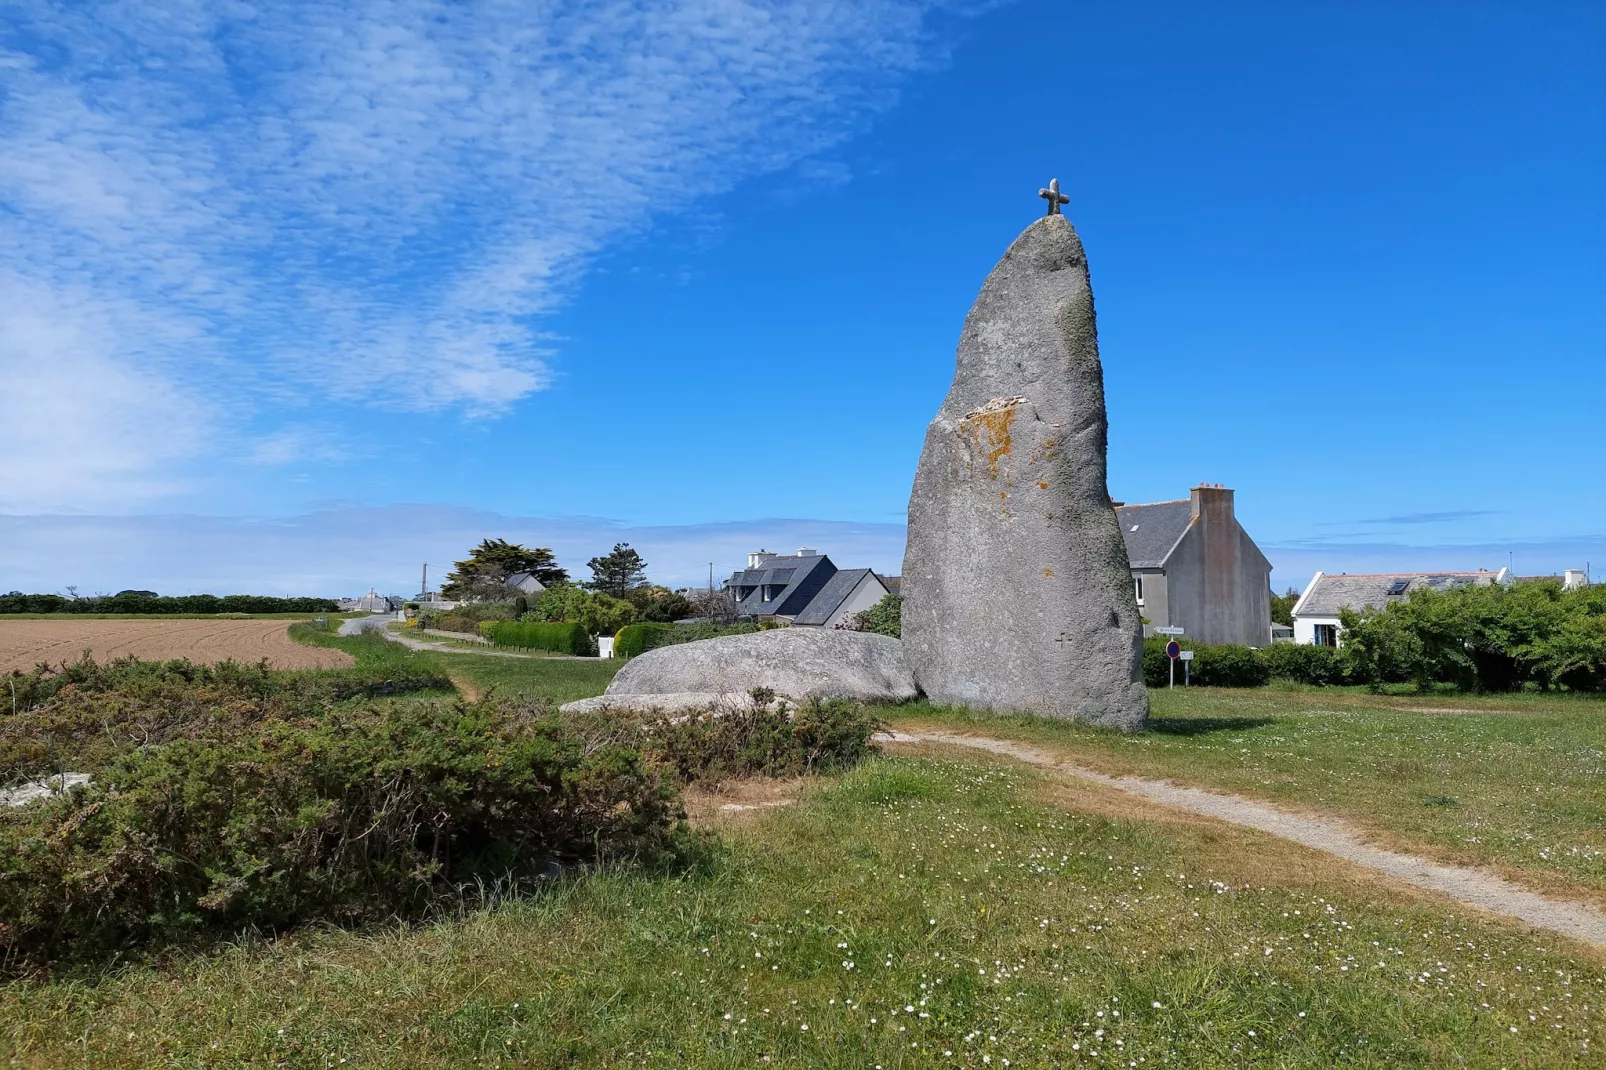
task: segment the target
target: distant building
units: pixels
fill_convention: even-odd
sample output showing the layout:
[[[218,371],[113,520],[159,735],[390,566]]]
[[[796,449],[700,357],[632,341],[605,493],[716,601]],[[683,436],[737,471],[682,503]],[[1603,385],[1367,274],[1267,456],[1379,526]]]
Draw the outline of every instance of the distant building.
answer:
[[[837,628],[852,616],[873,606],[890,592],[872,569],[838,569],[827,556],[809,548],[800,548],[796,555],[779,555],[761,550],[748,555],[748,568],[732,574],[724,585],[742,617],[783,619],[795,627]]]
[[[1115,511],[1126,547],[1140,615],[1145,618],[1144,635],[1153,635],[1155,627],[1183,627],[1187,637],[1204,644],[1232,643],[1260,647],[1272,641],[1270,610],[1270,563],[1235,518],[1234,491],[1217,484],[1192,487],[1189,499],[1130,505],[1116,503]]]
[[[336,603],[339,609],[345,612],[390,612],[395,608],[389,598],[377,595],[376,590],[371,588],[369,594],[355,599],[343,599]]]
[[[511,574],[505,582],[507,587],[529,597],[538,596],[546,589],[544,584],[536,578],[532,572],[522,571]]]
[[[1292,613],[1295,643],[1338,646],[1341,639],[1340,611],[1344,610],[1385,609],[1389,604],[1407,599],[1413,591],[1421,589],[1443,590],[1472,585],[1508,584],[1512,581],[1507,568],[1495,572],[1480,570],[1469,572],[1421,572],[1366,574],[1329,574],[1317,571],[1294,607]]]

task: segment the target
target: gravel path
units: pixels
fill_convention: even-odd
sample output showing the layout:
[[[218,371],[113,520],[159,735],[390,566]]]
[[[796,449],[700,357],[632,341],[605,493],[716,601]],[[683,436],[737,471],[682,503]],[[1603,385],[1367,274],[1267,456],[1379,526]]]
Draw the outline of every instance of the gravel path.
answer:
[[[1481,870],[1443,864],[1367,845],[1357,831],[1341,822],[1300,816],[1236,795],[1220,794],[1144,778],[1111,776],[1073,765],[1046,751],[1013,741],[925,730],[883,732],[878,738],[883,742],[949,744],[984,750],[1139,796],[1162,805],[1251,828],[1325,852],[1424,889],[1582,941],[1598,948],[1606,948],[1606,912],[1581,904],[1542,896]]]

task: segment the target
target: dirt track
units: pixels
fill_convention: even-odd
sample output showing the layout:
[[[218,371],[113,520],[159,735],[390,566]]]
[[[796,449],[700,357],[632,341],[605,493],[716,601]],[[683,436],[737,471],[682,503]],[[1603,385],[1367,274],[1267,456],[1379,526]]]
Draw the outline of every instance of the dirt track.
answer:
[[[287,635],[287,620],[178,619],[174,620],[0,620],[0,672],[31,669],[38,662],[57,664],[75,659],[86,649],[92,650],[96,660],[104,662],[127,654],[154,660],[185,658],[201,664],[231,659],[252,664],[265,657],[274,667],[291,669],[348,667],[355,662],[342,651],[296,644]]]

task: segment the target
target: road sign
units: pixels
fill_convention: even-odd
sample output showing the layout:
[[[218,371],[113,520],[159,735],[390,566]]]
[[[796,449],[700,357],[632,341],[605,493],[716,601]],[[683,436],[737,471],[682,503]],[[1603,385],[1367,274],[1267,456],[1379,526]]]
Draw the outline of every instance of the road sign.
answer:
[[[1177,656],[1183,661],[1191,661],[1194,657],[1194,652],[1190,650],[1183,650]]]
[[[1174,659],[1179,658],[1182,653],[1179,642],[1172,640],[1166,644],[1166,653],[1169,658]]]
[[[1154,634],[1165,635],[1179,636],[1184,634],[1184,628],[1177,626],[1159,626],[1154,629]]]

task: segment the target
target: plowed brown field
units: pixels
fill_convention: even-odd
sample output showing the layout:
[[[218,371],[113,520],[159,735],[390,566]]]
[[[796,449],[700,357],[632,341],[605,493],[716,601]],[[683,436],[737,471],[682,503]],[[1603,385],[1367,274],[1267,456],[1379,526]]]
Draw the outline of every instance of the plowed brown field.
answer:
[[[101,663],[126,655],[155,660],[186,658],[201,664],[231,659],[252,664],[265,657],[274,667],[288,669],[350,667],[355,661],[343,651],[296,644],[288,637],[286,620],[213,620],[191,619],[153,620],[0,620],[0,671],[27,670],[40,662],[54,664],[74,660],[88,648]]]

